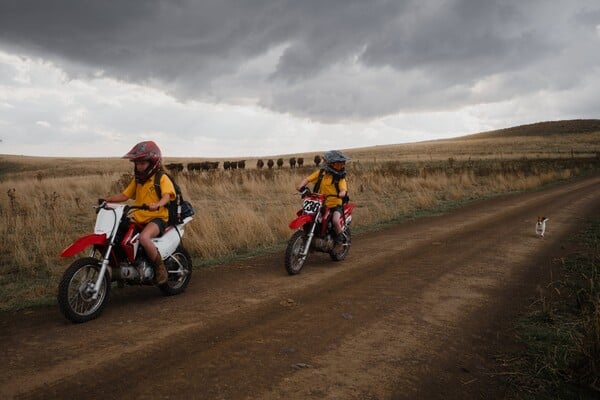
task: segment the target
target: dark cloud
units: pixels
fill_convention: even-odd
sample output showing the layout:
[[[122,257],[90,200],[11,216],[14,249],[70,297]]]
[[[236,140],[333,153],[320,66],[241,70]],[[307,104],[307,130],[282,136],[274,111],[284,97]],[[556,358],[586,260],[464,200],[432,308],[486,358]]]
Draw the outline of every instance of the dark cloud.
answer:
[[[469,77],[473,79],[528,63],[533,59],[548,54],[551,48],[543,39],[544,35],[537,33],[527,25],[527,20],[515,7],[511,7],[504,1],[501,7],[494,2],[465,1],[455,3],[449,2],[437,7],[406,15],[395,24],[385,27],[388,31],[370,43],[363,56],[365,62],[376,65],[385,64],[401,70],[417,68],[438,74],[445,74],[450,81],[461,81]]]
[[[72,76],[91,76],[99,73],[122,80],[157,86],[181,99],[231,103],[251,101],[274,110],[321,120],[366,119],[409,110],[432,110],[511,98],[532,90],[542,90],[555,85],[568,85],[574,73],[563,58],[574,43],[588,43],[568,56],[592,57],[590,65],[599,60],[589,49],[597,44],[600,7],[595,1],[547,1],[411,0],[403,1],[387,0],[276,1],[190,0],[162,1],[0,0],[0,46],[21,53],[53,60]],[[503,81],[507,86],[490,89],[480,83],[492,79]],[[570,36],[581,24],[588,28],[583,38]],[[536,71],[548,72],[545,80],[536,75]],[[576,74],[592,73],[583,66]]]

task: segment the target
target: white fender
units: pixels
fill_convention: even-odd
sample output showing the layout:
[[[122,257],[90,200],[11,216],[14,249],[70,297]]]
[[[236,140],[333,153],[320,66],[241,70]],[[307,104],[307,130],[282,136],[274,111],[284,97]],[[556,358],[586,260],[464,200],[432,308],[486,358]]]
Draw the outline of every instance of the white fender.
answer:
[[[168,227],[164,234],[157,238],[152,239],[158,250],[163,260],[167,258],[174,253],[181,241],[181,237],[183,237],[184,233],[184,228],[186,224],[190,222],[193,218],[188,216],[182,223],[177,225]]]

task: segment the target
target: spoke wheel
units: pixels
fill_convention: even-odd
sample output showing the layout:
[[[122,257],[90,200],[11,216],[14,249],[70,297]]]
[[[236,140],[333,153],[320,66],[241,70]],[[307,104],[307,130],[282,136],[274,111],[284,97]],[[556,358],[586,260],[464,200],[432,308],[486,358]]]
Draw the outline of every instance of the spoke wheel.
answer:
[[[288,242],[285,255],[285,266],[288,274],[293,275],[299,274],[306,260],[307,256],[302,256],[301,253],[306,245],[307,237],[303,230],[297,230],[292,236]]]
[[[74,261],[64,274],[59,285],[58,296],[58,302],[60,310],[65,317],[71,321],[77,323],[86,322],[99,316],[108,301],[110,289],[110,283],[108,277],[108,271],[104,276],[96,298],[93,298],[94,291],[93,290],[100,271],[100,261],[92,257],[88,257]]]
[[[182,293],[186,288],[191,280],[192,272],[192,259],[187,251],[180,245],[172,255],[166,259],[164,261],[168,274],[168,281],[163,285],[159,286],[160,290],[166,295],[176,295]]]
[[[331,259],[335,261],[340,261],[346,258],[347,254],[349,253],[351,242],[351,234],[350,229],[351,228],[347,227],[342,234],[342,239],[343,249],[337,253],[334,248],[330,253]]]

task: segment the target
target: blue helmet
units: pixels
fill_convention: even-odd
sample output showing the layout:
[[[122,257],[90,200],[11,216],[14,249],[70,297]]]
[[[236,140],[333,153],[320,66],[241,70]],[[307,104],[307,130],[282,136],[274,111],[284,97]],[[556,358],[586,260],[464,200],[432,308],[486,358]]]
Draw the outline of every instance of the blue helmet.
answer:
[[[344,163],[350,160],[350,158],[344,155],[341,151],[337,150],[331,150],[324,153],[324,161],[327,163],[343,162]]]
[[[324,165],[324,169],[328,172],[339,178],[344,178],[346,174],[345,167],[345,163],[351,159],[344,155],[341,151],[337,150],[331,150],[324,153],[323,157],[325,162]],[[335,163],[342,163],[342,167],[340,169],[336,169],[334,166]]]

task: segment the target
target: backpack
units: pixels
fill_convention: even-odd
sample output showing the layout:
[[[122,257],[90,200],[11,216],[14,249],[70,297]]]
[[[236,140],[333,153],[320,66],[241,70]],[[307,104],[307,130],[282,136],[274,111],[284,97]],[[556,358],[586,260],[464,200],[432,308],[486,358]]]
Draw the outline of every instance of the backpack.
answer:
[[[163,174],[167,176],[171,181],[174,187],[176,195],[174,200],[170,201],[167,206],[169,214],[168,221],[168,225],[175,225],[181,223],[185,218],[195,214],[195,210],[191,204],[183,199],[180,187],[169,173],[160,170],[155,174],[154,183],[154,187],[159,199],[162,198],[162,192],[160,188],[160,180]]]
[[[319,189],[324,175],[325,173],[325,169],[321,169],[317,180],[313,188],[313,192],[318,192]],[[338,194],[338,196],[340,191],[339,186],[339,180],[342,179],[335,175],[333,175],[333,184],[334,184]],[[342,204],[344,204],[348,203],[350,199],[347,193],[346,194],[342,200]]]

